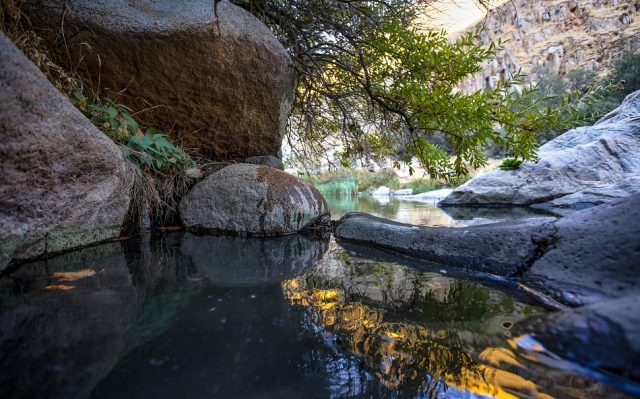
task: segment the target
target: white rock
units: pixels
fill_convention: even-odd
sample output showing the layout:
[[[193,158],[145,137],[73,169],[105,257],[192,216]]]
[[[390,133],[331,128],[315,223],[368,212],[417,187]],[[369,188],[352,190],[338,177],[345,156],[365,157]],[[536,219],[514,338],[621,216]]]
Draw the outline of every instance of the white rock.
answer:
[[[389,187],[382,186],[380,187],[372,193],[372,195],[377,196],[387,196],[391,195],[391,189],[387,188]]]

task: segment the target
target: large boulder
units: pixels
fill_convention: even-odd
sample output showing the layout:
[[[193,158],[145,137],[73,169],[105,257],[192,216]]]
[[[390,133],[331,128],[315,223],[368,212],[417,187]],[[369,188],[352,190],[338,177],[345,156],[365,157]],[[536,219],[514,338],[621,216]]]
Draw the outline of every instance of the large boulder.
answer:
[[[348,214],[339,221],[335,228],[335,236],[340,239],[378,246],[423,259],[500,275],[512,278],[530,292],[537,293],[540,298],[550,298],[568,306],[581,306],[630,295],[640,294],[640,223],[634,222],[640,219],[640,194],[634,194],[627,198],[576,212],[564,218],[531,218],[520,221],[459,228],[437,228],[406,225],[362,214]]]
[[[95,127],[60,93],[53,87],[36,66],[23,55],[4,35],[0,33],[0,136],[0,271],[12,260],[22,260],[69,249],[116,237],[120,234],[130,202],[130,192],[134,180],[133,171],[116,145]]]
[[[218,18],[213,14],[213,0],[199,0],[180,2],[165,0],[154,1],[148,0],[28,0],[24,8],[51,48],[54,59],[65,66],[76,68],[100,87],[102,93],[141,112],[138,116],[144,124],[169,132],[187,147],[194,149],[207,158],[242,160],[250,156],[279,154],[288,112],[293,101],[294,73],[289,55],[268,28],[249,13],[227,1],[218,4]]]
[[[526,162],[519,169],[511,171],[497,170],[475,178],[453,191],[447,198],[439,203],[444,206],[485,205],[528,205],[546,203],[545,206],[555,206],[549,201],[560,201],[562,207],[584,207],[592,203],[581,196],[566,197],[575,193],[596,189],[599,193],[593,205],[625,193],[620,187],[624,180],[640,173],[640,90],[628,96],[621,106],[592,126],[582,127],[568,131],[540,148],[538,163]],[[628,193],[640,191],[637,186],[626,188]]]
[[[452,266],[468,268],[479,271],[505,276],[514,276],[528,268],[538,250],[540,243],[545,242],[551,237],[553,218],[534,218],[516,222],[500,223],[489,226],[474,226],[466,228],[422,227],[399,223],[361,213],[349,213],[339,220],[334,229],[334,233],[337,238],[365,244],[370,244],[426,260],[445,263]]]
[[[319,225],[327,225],[330,220],[329,209],[323,197],[315,188],[291,175],[274,168],[252,164],[233,164],[213,173],[200,182],[180,201],[180,216],[183,223],[189,230],[199,232],[214,232],[244,235],[266,236],[291,234]]]

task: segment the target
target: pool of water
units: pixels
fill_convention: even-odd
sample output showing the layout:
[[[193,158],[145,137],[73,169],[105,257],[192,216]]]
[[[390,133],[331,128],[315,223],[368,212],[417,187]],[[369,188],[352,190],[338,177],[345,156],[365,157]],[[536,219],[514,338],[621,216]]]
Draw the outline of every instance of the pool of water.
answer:
[[[622,398],[626,395],[609,386],[549,362],[539,362],[533,354],[522,349],[512,331],[515,322],[545,311],[504,281],[489,282],[438,264],[419,262],[359,246],[299,235],[265,240],[192,235],[188,233],[169,233],[132,240],[102,244],[24,265],[0,279],[0,382],[2,397],[13,398],[357,398],[518,398]]]
[[[493,223],[530,217],[549,216],[550,214],[540,210],[526,207],[504,208],[484,208],[478,207],[470,208],[454,207],[440,208],[434,202],[411,200],[401,197],[379,196],[324,196],[331,211],[332,219],[338,219],[350,212],[361,212],[404,223],[427,226],[454,227]]]

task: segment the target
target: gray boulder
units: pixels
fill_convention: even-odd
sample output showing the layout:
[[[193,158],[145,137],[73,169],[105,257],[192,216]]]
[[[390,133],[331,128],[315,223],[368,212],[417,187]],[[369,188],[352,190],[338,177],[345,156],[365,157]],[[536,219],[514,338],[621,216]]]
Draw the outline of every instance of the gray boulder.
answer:
[[[22,260],[86,245],[119,236],[130,202],[130,193],[134,178],[133,171],[118,147],[83,116],[5,36],[0,32],[0,148],[0,271],[12,260]]]
[[[219,19],[215,19],[212,0],[196,0],[177,3],[171,0],[143,1],[113,0],[27,0],[24,9],[51,49],[53,60],[68,67],[76,67],[96,84],[99,78],[102,93],[141,112],[138,116],[144,124],[169,132],[187,148],[196,149],[204,156],[216,160],[241,160],[253,155],[278,155],[289,110],[293,100],[294,72],[288,54],[270,30],[251,14],[227,1],[222,1],[218,6]],[[64,36],[60,30],[64,25]]]
[[[285,169],[281,159],[277,157],[272,155],[266,156],[255,156],[249,157],[244,160],[245,163],[249,163],[254,164],[267,166],[281,170]]]
[[[544,203],[553,207],[553,201],[559,201],[562,207],[580,207],[583,200],[580,196],[566,197],[585,190],[598,189],[599,193],[597,203],[620,195],[619,184],[629,177],[640,173],[640,91],[628,96],[621,106],[592,126],[582,127],[568,131],[540,148],[538,163],[526,162],[519,169],[511,171],[497,170],[475,178],[456,189],[439,204],[444,206],[485,205],[528,205]]]
[[[381,247],[430,261],[442,262],[452,266],[462,267],[503,276],[514,276],[528,267],[538,251],[539,243],[547,241],[551,236],[553,218],[537,218],[527,219],[513,223],[499,223],[488,226],[475,226],[464,228],[421,227],[394,222],[366,214],[349,213],[337,222],[334,233],[337,238]]]
[[[539,204],[533,205],[533,207],[543,209],[548,209],[561,214],[563,209],[572,210],[588,208],[610,202],[616,199],[624,198],[636,193],[640,193],[640,174],[634,174],[614,184],[596,186],[579,191],[551,201]]]
[[[551,298],[569,306],[580,306],[640,293],[640,222],[640,193],[603,205],[578,211],[562,219],[546,218],[532,218],[518,221],[460,228],[435,228],[406,225],[362,214],[348,214],[335,225],[335,236],[340,239],[378,246],[423,259],[514,278],[526,289],[538,294],[542,298]]]
[[[329,209],[323,197],[315,188],[291,175],[276,169],[264,166],[251,164],[233,164],[213,173],[200,182],[180,201],[180,213],[183,224],[191,231],[265,236],[290,234],[321,225],[327,225],[330,220]]]

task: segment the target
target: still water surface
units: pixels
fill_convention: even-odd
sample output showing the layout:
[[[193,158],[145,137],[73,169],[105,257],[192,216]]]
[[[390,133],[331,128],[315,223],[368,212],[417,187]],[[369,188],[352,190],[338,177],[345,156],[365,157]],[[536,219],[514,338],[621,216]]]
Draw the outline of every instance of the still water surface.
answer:
[[[550,216],[542,211],[524,207],[508,208],[463,208],[457,207],[439,208],[434,202],[410,200],[400,197],[378,196],[324,196],[331,210],[332,219],[338,219],[350,212],[362,212],[403,223],[428,226],[455,227],[499,222],[530,217]]]
[[[263,240],[173,233],[95,246],[23,266],[0,279],[0,396],[10,398],[361,398],[586,398],[624,398],[616,389],[563,369],[537,362],[535,354],[520,349],[512,326],[527,316],[544,312],[531,300],[504,284],[480,282],[476,277],[436,264],[418,262],[370,249],[301,235]]]

